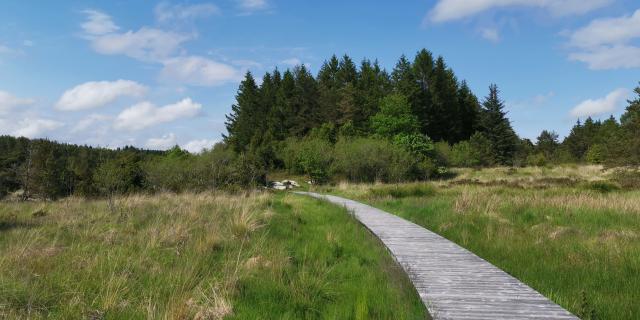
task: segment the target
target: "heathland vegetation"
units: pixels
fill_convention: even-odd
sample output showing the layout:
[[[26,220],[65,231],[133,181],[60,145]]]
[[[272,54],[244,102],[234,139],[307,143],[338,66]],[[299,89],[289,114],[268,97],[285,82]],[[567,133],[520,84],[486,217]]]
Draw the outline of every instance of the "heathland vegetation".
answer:
[[[54,202],[0,202],[0,319],[254,319],[258,318],[301,319],[425,319],[425,308],[406,277],[378,241],[341,208],[327,205],[317,200],[291,195],[253,192],[234,195],[223,193],[136,195],[113,198],[115,213],[108,201],[70,197]]]
[[[599,165],[586,166],[527,167],[523,168],[455,169],[457,177],[446,181],[392,185],[342,183],[333,187],[320,187],[319,192],[328,192],[359,200],[400,216],[425,227],[463,246],[529,285],[583,319],[637,319],[640,309],[637,302],[640,297],[640,176],[632,171],[608,170]]]

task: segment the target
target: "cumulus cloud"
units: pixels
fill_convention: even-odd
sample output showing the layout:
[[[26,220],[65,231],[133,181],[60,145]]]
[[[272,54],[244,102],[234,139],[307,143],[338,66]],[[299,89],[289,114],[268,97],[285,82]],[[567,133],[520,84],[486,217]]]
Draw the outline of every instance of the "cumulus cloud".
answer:
[[[203,105],[193,102],[190,98],[186,98],[176,103],[167,105],[162,107],[158,107],[149,102],[142,102],[134,105],[122,111],[116,118],[114,126],[117,129],[122,129],[132,131],[139,130],[156,125],[174,121],[183,118],[189,118],[197,116],[201,111]]]
[[[57,121],[48,119],[30,118],[26,118],[19,122],[18,129],[13,132],[13,135],[17,136],[21,136],[29,138],[36,138],[43,137],[46,133],[57,129],[65,125],[61,122]]]
[[[19,98],[15,96],[8,92],[0,90],[0,114],[4,113],[9,111],[15,107],[20,106],[32,105],[35,101],[34,99],[26,98]]]
[[[143,27],[137,31],[116,32],[120,28],[112,22],[110,16],[94,10],[86,10],[87,20],[82,26],[85,32],[85,36],[91,43],[92,48],[99,53],[107,55],[115,55],[122,54],[139,60],[154,61],[160,60],[174,54],[183,43],[194,36],[170,31],[166,31],[154,28]],[[102,22],[96,23],[95,14],[98,13]],[[105,20],[111,22],[112,26],[104,22]]]
[[[161,2],[155,7],[154,12],[156,19],[160,22],[166,22],[176,20],[184,20],[207,17],[216,14],[220,14],[220,9],[212,3],[204,3],[189,5],[185,5],[179,4],[173,5],[168,2]]]
[[[147,91],[146,87],[134,81],[120,79],[115,81],[93,81],[84,83],[76,86],[64,92],[54,107],[59,110],[70,111],[74,111],[90,109],[101,107],[109,104],[113,102],[118,98],[127,96],[132,97],[141,97],[145,95]]]
[[[218,141],[219,140],[207,139],[203,139],[199,140],[194,140],[190,141],[181,147],[191,153],[197,154],[202,152],[214,146]]]
[[[176,145],[177,143],[177,139],[174,133],[170,133],[158,138],[152,138],[148,139],[145,145],[148,148],[156,150],[166,150]]]
[[[149,60],[153,61],[165,58],[175,53],[182,43],[192,38],[192,36],[153,28],[143,27],[137,31],[128,31],[124,33],[115,33],[107,34],[97,37],[92,40],[92,47],[96,52],[107,55],[116,55],[120,54],[141,60]]]
[[[186,56],[171,58],[163,61],[164,66],[160,75],[161,79],[170,82],[178,82],[192,85],[203,86],[213,86],[222,84],[231,81],[235,81],[241,79],[241,73],[233,67],[225,64],[221,63],[199,56]]]
[[[85,33],[91,35],[101,35],[114,32],[120,29],[112,20],[110,16],[102,12],[95,10],[84,10],[83,13],[87,16],[86,19],[87,19],[81,26]]]
[[[616,110],[616,108],[623,104],[629,95],[629,90],[622,88],[620,88],[608,94],[606,97],[598,99],[589,99],[582,102],[573,108],[570,113],[574,118],[582,118],[610,113]]]
[[[544,9],[555,15],[559,16],[577,14],[582,14],[606,6],[614,0],[439,0],[435,7],[428,13],[427,20],[437,23],[461,19],[466,18],[496,8],[519,7],[532,7]]]
[[[569,45],[578,51],[572,52],[569,56],[570,60],[585,62],[592,69],[605,69],[628,68],[640,67],[640,47],[633,45],[631,42],[640,37],[640,8],[634,14],[615,18],[605,18],[593,20],[586,26],[575,31],[569,35]]]

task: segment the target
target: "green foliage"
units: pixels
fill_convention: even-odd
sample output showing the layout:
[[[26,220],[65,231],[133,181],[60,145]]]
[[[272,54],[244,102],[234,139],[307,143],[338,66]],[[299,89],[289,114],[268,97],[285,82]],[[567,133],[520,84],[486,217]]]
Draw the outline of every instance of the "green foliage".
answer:
[[[538,153],[530,154],[527,158],[527,164],[531,166],[536,166],[540,167],[545,166],[549,164],[549,161],[545,154],[540,152]]]
[[[433,143],[428,137],[419,134],[415,134],[399,133],[393,137],[392,142],[396,145],[401,147],[405,150],[415,155],[420,156],[424,158],[428,158],[433,157],[435,148]]]
[[[315,183],[324,183],[328,181],[331,167],[333,160],[333,146],[327,141],[323,139],[310,137],[303,139],[298,139],[292,138],[287,141],[284,152],[284,161],[287,168],[294,173],[307,175]]]
[[[117,194],[124,194],[142,190],[145,182],[145,174],[141,167],[141,159],[137,154],[129,152],[125,152],[120,154],[115,158],[107,161],[99,166],[95,172],[94,179],[99,190],[104,194],[110,195]]]
[[[363,182],[373,182],[377,181],[388,182],[394,182],[412,180],[423,178],[430,176],[433,172],[423,172],[419,166],[419,160],[406,150],[387,141],[369,138],[357,138],[339,140],[335,147],[335,157],[334,168],[337,173],[342,175],[352,181]]]
[[[379,112],[371,118],[371,127],[374,133],[382,137],[390,138],[400,134],[412,134],[418,132],[419,128],[418,118],[411,113],[411,107],[406,97],[399,94],[393,94],[386,97],[382,100]]]
[[[600,164],[604,163],[605,159],[606,149],[603,145],[599,144],[594,144],[589,147],[585,157],[587,162],[593,164]]]
[[[603,193],[607,193],[621,189],[620,188],[620,186],[614,183],[609,182],[605,181],[593,181],[586,184],[586,188],[592,190]]]
[[[511,165],[517,148],[518,138],[513,129],[508,119],[504,110],[504,103],[499,96],[499,91],[496,85],[491,85],[489,94],[484,100],[483,105],[481,127],[481,131],[490,143],[491,149],[492,159],[495,164],[506,165]]]

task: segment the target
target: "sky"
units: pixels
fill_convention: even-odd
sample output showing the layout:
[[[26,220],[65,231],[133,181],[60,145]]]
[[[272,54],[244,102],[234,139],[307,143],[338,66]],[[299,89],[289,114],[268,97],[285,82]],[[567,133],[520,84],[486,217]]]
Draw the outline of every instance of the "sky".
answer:
[[[129,145],[145,148],[166,149],[177,144],[194,153],[221,141],[226,113],[230,112],[239,82],[248,70],[258,78],[277,67],[281,70],[305,63],[314,73],[329,56],[347,54],[357,61],[364,58],[377,59],[389,72],[403,53],[411,58],[422,47],[443,56],[460,80],[465,79],[479,98],[485,97],[490,84],[497,83],[516,133],[534,140],[543,129],[553,130],[565,137],[577,120],[591,116],[598,119],[621,115],[640,80],[640,3],[636,0],[496,0],[342,1],[228,0],[202,1],[3,1],[0,5],[0,134],[52,139],[65,142],[114,148]]]

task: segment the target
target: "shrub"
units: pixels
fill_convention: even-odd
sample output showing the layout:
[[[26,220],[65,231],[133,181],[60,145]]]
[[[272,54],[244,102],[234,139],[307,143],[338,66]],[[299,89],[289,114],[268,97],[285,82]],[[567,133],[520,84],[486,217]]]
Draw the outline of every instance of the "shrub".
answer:
[[[586,187],[591,190],[597,191],[603,193],[607,193],[613,191],[621,189],[619,185],[610,182],[604,181],[594,181],[589,183],[588,183]]]
[[[419,134],[410,134],[402,133],[394,136],[393,140],[392,140],[394,144],[401,147],[407,151],[419,156],[426,157],[432,157],[434,153],[434,144],[428,136]]]
[[[617,169],[612,175],[612,180],[623,188],[628,189],[635,189],[640,188],[640,170],[636,169]]]
[[[323,139],[315,138],[307,138],[302,140],[296,139],[288,139],[284,149],[284,157],[285,167],[293,173],[300,174],[307,174],[311,180],[316,183],[323,183],[328,181],[330,170],[333,160],[333,148],[330,142]]]
[[[535,153],[537,154],[532,154],[527,157],[527,164],[531,166],[538,166],[540,167],[545,166],[549,163],[546,157],[543,153]]]
[[[369,138],[357,138],[351,140],[343,139],[338,142],[335,147],[335,157],[334,168],[335,172],[343,175],[351,181],[364,182],[372,182],[376,181],[393,182],[412,180],[419,178],[420,174],[420,168],[418,167],[419,159],[400,147],[385,140],[380,140]]]
[[[604,163],[606,151],[604,146],[600,144],[595,144],[591,146],[590,146],[586,153],[585,157],[588,163],[595,164],[600,164]]]

